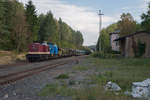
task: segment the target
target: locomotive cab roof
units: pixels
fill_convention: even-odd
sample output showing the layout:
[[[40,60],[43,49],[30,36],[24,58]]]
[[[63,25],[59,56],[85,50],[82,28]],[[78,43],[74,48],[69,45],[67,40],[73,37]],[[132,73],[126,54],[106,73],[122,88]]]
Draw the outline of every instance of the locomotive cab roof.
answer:
[[[49,42],[46,44],[54,45],[54,43]]]

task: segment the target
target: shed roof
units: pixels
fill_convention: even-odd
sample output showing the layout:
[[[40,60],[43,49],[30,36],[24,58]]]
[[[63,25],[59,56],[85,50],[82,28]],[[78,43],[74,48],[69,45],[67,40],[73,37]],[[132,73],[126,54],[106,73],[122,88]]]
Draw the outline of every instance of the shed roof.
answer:
[[[120,30],[116,30],[116,31],[109,33],[110,35],[115,34],[119,34]]]
[[[119,41],[124,39],[128,37],[131,37],[138,34],[146,33],[150,35],[150,32],[144,31],[137,31],[137,32],[127,35],[126,35],[114,40],[115,41]]]

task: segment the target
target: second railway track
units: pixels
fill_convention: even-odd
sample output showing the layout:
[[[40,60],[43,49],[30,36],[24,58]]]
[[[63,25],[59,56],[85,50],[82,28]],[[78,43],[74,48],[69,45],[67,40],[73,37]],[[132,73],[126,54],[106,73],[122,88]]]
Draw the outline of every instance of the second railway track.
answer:
[[[64,61],[60,61],[56,63],[52,64],[42,65],[44,66],[38,66],[40,67],[25,70],[12,73],[10,73],[6,75],[1,75],[0,78],[0,85],[6,85],[17,81],[18,80],[22,79],[26,77],[31,76],[35,74],[37,74],[44,71],[57,67],[63,65],[74,62],[74,61],[77,62],[78,62],[77,59],[71,59]]]

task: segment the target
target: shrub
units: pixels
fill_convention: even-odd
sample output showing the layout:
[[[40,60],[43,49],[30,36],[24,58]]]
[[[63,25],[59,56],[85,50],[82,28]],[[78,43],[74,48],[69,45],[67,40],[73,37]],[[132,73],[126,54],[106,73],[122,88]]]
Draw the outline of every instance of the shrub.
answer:
[[[120,56],[120,54],[114,54],[101,52],[96,52],[92,54],[93,57],[104,58],[119,58]]]
[[[60,75],[55,78],[57,79],[68,79],[69,78],[68,74],[60,74]]]
[[[104,58],[104,52],[96,52],[92,54],[93,57],[97,57]]]
[[[121,52],[119,51],[112,51],[112,54],[121,54]]]

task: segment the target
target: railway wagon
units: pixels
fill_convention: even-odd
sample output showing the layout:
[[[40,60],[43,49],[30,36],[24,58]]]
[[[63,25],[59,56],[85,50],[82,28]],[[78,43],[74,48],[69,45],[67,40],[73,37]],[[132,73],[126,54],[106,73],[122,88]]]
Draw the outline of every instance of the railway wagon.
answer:
[[[75,56],[76,55],[76,51],[74,49],[68,48],[61,48],[62,52],[62,55],[60,56],[66,57]]]

